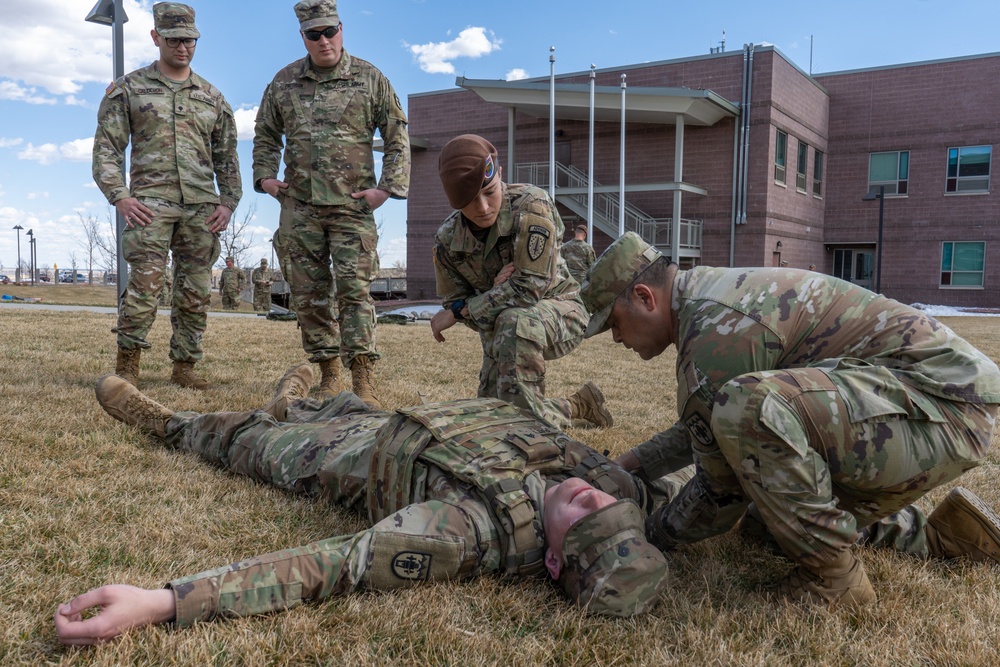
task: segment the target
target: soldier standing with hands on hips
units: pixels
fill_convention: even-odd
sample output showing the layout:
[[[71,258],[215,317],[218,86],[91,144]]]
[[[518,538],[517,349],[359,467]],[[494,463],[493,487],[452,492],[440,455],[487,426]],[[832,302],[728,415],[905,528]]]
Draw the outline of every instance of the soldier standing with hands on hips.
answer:
[[[372,408],[381,407],[373,385],[373,370],[378,357],[375,336],[376,316],[369,288],[378,271],[377,231],[373,212],[390,197],[404,200],[408,192],[410,162],[406,115],[389,81],[375,66],[348,53],[343,46],[344,31],[334,0],[303,0],[294,6],[307,56],[280,70],[264,92],[256,120],[253,156],[254,190],[279,198],[281,209],[275,247],[289,284],[306,354],[321,367],[320,395],[333,396],[340,391],[340,364],[351,369],[353,392]],[[372,139],[377,129],[384,143],[381,178],[375,181]],[[331,257],[335,281],[340,326],[331,311]],[[278,180],[278,169],[283,150],[285,167],[283,180]]]
[[[172,382],[184,387],[207,389],[210,384],[194,372],[194,365],[203,358],[202,344],[211,292],[211,268],[222,250],[217,234],[226,229],[242,195],[237,152],[237,131],[232,109],[216,88],[192,71],[191,63],[200,33],[195,24],[195,11],[185,4],[155,3],[152,39],[159,50],[159,59],[149,66],[129,73],[109,86],[99,108],[93,155],[93,176],[102,193],[126,220],[121,249],[132,268],[116,327],[118,350],[115,372],[134,384],[138,384],[141,351],[152,346],[145,339],[155,319],[158,296],[163,288],[168,252],[173,254],[175,284],[172,298],[170,356],[173,361]],[[122,180],[121,163],[131,140],[129,187]]]

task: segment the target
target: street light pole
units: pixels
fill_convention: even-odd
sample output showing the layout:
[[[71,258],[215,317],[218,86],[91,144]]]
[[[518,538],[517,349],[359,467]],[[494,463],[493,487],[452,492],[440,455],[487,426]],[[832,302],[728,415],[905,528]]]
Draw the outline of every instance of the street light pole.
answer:
[[[33,230],[29,229],[25,234],[30,237],[29,246],[29,271],[31,275],[31,284],[34,285],[34,239]]]
[[[880,185],[878,194],[871,193],[867,194],[863,197],[863,201],[879,200],[879,212],[877,238],[876,278],[875,291],[881,295],[881,277],[882,257],[883,237],[885,185]]]
[[[87,16],[85,21],[113,27],[113,79],[116,81],[124,75],[123,24],[129,20],[123,8],[123,0],[99,0]],[[118,305],[120,309],[125,294],[128,272],[128,268],[122,247],[123,233],[125,229],[125,220],[121,213],[116,210],[115,219],[117,259],[117,279]],[[126,165],[123,155],[121,166],[122,183],[126,183]]]
[[[20,240],[20,232],[24,228],[18,224],[13,228],[17,233],[17,250],[18,256],[16,270],[15,282],[19,284],[21,281],[21,263]]]

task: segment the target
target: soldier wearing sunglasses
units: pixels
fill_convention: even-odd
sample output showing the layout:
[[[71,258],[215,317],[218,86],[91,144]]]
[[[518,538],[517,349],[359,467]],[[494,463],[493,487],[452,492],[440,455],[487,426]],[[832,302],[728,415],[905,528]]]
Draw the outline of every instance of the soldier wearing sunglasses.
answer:
[[[375,66],[348,53],[343,46],[343,29],[334,0],[303,0],[294,6],[307,55],[278,72],[263,94],[256,121],[253,155],[254,189],[277,198],[282,206],[274,245],[283,266],[287,266],[292,298],[302,333],[303,347],[310,361],[319,364],[322,374],[319,391],[329,397],[340,392],[340,366],[351,369],[353,392],[372,408],[381,408],[373,386],[373,366],[379,358],[375,343],[375,313],[369,290],[378,270],[377,235],[373,212],[389,198],[405,199],[408,192],[410,163],[406,116],[389,81]],[[380,178],[374,172],[373,141],[376,129],[385,143]],[[329,296],[335,279],[339,326]],[[279,180],[278,169],[283,152],[284,172]]]

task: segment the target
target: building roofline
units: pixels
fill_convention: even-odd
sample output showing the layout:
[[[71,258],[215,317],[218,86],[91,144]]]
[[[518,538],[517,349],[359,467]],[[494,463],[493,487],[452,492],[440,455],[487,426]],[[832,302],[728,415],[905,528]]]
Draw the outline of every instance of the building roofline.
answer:
[[[1000,52],[987,53],[953,57],[922,61],[917,61],[872,67],[843,70],[812,75],[816,78],[888,70],[964,61],[1000,57]]]

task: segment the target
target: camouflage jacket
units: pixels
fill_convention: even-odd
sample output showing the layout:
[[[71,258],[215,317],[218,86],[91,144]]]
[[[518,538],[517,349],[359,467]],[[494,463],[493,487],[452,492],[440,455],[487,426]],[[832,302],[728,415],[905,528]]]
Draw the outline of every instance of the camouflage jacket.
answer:
[[[591,245],[585,241],[579,240],[574,238],[562,245],[560,252],[564,259],[571,274],[578,283],[582,284],[585,277],[591,266],[595,263],[596,259],[595,251]]]
[[[100,104],[92,158],[93,178],[111,205],[125,197],[151,197],[181,204],[221,204],[235,211],[242,194],[237,148],[237,129],[232,109],[216,88],[193,72],[183,84],[172,83],[160,74],[156,61],[147,67],[133,71],[111,84]],[[121,167],[126,148],[131,140],[129,188],[122,182]]]
[[[498,315],[508,308],[533,306],[543,299],[580,300],[578,284],[573,280],[559,251],[560,243],[564,230],[561,218],[546,191],[527,184],[504,184],[501,207],[496,223],[489,228],[484,240],[479,240],[468,222],[460,211],[455,211],[442,225],[436,234],[434,254],[437,293],[446,309],[457,299],[466,299],[470,316],[465,324],[478,331],[491,331]],[[508,263],[514,263],[514,272],[505,283],[494,287],[494,279]]]
[[[243,290],[246,283],[245,275],[242,269],[235,267],[230,268],[228,267],[222,270],[219,285],[219,293],[237,293]]]
[[[272,272],[268,269],[258,267],[253,270],[251,274],[251,281],[255,290],[266,290],[272,283]]]
[[[378,186],[397,199],[406,199],[409,185],[410,158],[406,116],[388,79],[373,65],[344,51],[341,60],[332,71],[322,72],[312,68],[308,56],[280,70],[265,90],[256,119],[253,153],[253,176],[256,191],[261,192],[260,180],[278,177],[279,160],[284,147],[284,181],[288,183],[287,196],[315,205],[342,205],[352,202],[351,193]],[[376,185],[373,154],[373,137],[378,129],[384,144],[381,176]]]
[[[677,492],[679,485],[668,479],[648,486],[600,454],[505,403],[492,399],[471,399],[421,406],[393,413],[371,412],[361,404],[350,414],[332,413],[313,423],[283,424],[279,442],[270,442],[277,457],[264,463],[255,452],[249,475],[263,469],[281,472],[282,479],[269,480],[284,488],[306,492],[337,505],[366,513],[373,523],[382,520],[383,534],[405,516],[417,516],[432,540],[447,508],[458,508],[475,521],[474,572],[481,574],[525,572],[526,557],[542,558],[545,543],[541,525],[546,485],[574,476],[587,479],[615,497],[635,499],[646,512]],[[376,533],[371,529],[352,535],[334,537],[171,581],[177,603],[176,624],[182,626],[217,617],[258,614],[367,587],[380,588],[379,574],[371,572],[371,541]],[[208,437],[211,456],[220,456],[216,438]],[[171,445],[190,450],[180,442]]]
[[[721,453],[710,426],[715,394],[721,386],[740,375],[753,372],[808,367],[837,371],[837,381],[855,417],[863,418],[900,412],[898,405],[910,406],[935,421],[942,421],[940,410],[925,394],[952,401],[1000,404],[1000,372],[994,362],[935,319],[918,310],[833,277],[796,269],[697,268],[677,273],[672,288],[672,304],[677,345],[677,400],[680,422],[635,449],[644,473],[654,478],[692,463],[697,451],[698,471],[694,481],[710,496],[718,481],[718,489],[731,489],[732,470]]]

